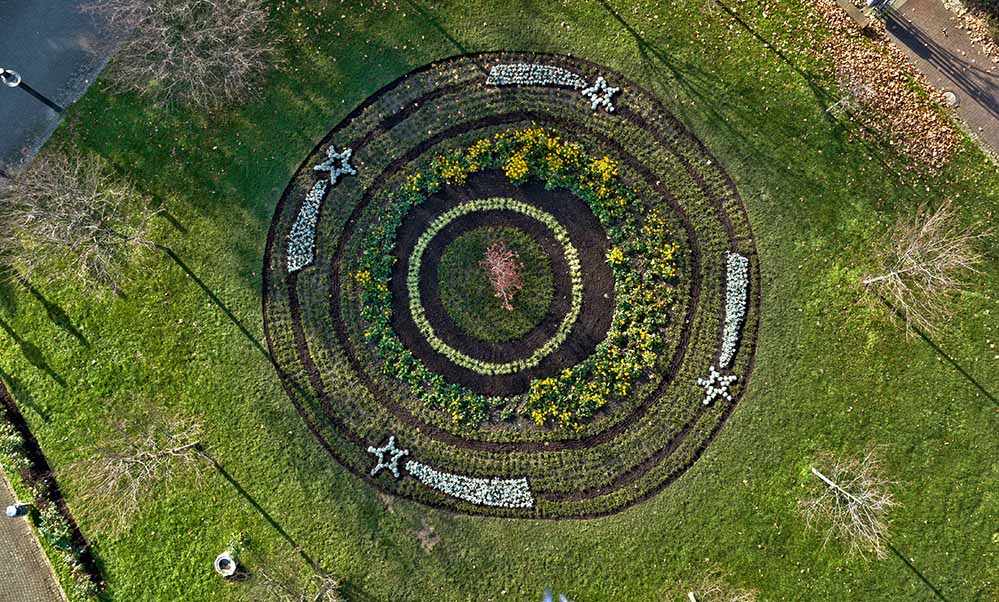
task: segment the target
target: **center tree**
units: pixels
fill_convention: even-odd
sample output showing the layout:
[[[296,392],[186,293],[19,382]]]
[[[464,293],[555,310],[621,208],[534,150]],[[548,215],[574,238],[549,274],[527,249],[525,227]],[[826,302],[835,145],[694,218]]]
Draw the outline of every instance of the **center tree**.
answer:
[[[525,335],[545,318],[552,304],[553,282],[550,260],[538,243],[527,232],[511,227],[481,227],[469,231],[456,238],[446,249],[440,260],[438,275],[441,301],[451,319],[465,334],[489,342],[502,342],[516,339]]]

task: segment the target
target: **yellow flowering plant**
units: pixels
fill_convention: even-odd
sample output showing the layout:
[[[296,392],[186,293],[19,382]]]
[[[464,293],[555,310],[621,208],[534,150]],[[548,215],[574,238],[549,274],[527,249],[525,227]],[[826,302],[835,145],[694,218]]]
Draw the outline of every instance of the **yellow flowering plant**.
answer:
[[[420,390],[421,399],[447,413],[457,423],[473,425],[483,422],[498,402],[450,382],[425,367],[401,342],[391,327],[391,295],[386,285],[392,271],[392,249],[395,233],[406,212],[446,184],[458,186],[465,184],[470,174],[489,169],[500,170],[512,183],[519,184],[536,177],[550,188],[567,188],[588,204],[614,243],[606,258],[614,271],[617,305],[609,333],[590,357],[552,377],[533,380],[518,409],[536,424],[578,431],[600,409],[631,394],[640,378],[659,363],[673,298],[673,285],[679,274],[680,245],[671,240],[665,217],[657,211],[648,209],[621,180],[620,166],[611,156],[589,157],[580,144],[567,141],[548,129],[533,126],[484,137],[462,151],[436,157],[427,170],[408,176],[389,212],[370,230],[360,268],[354,276],[361,290],[361,316],[368,324],[364,336],[385,360],[384,371]]]

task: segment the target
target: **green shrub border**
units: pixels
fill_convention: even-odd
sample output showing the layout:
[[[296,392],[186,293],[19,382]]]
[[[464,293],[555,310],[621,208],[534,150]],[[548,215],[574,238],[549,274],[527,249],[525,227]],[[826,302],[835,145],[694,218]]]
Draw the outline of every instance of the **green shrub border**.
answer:
[[[88,564],[83,557],[88,552],[86,542],[68,514],[68,506],[60,502],[62,495],[44,457],[39,461],[29,450],[29,445],[33,447],[36,455],[41,453],[5,384],[0,380],[0,462],[17,497],[29,502],[32,507],[28,516],[44,551],[63,590],[70,602],[88,602],[101,599],[103,580],[92,558]]]

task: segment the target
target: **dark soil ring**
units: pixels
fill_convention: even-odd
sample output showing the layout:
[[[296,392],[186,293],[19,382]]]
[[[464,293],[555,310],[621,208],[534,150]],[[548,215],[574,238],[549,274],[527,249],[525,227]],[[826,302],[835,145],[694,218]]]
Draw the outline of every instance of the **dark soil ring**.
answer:
[[[430,369],[458,383],[489,396],[513,395],[526,391],[531,380],[550,376],[585,359],[604,338],[610,326],[614,307],[614,276],[605,259],[609,244],[603,228],[586,203],[564,190],[546,190],[539,181],[516,186],[498,171],[472,174],[465,186],[445,188],[411,210],[399,228],[393,253],[397,259],[390,283],[393,299],[393,328],[406,346]],[[532,205],[556,218],[568,232],[579,254],[583,279],[583,299],[582,310],[567,339],[534,368],[507,375],[483,375],[457,365],[429,345],[413,321],[409,306],[410,300],[406,285],[406,264],[417,239],[437,216],[464,202],[487,197],[507,197]],[[499,213],[537,235],[552,259],[556,285],[553,306],[546,318],[526,336],[515,341],[490,345],[466,335],[453,324],[439,301],[436,270],[421,270],[420,288],[426,312],[436,332],[444,341],[468,355],[494,362],[508,362],[528,355],[550,339],[567,313],[571,285],[561,246],[541,223],[527,216],[510,212]],[[462,232],[474,227],[495,223],[489,213],[475,212],[455,221],[434,238],[424,257],[432,256]]]
[[[376,488],[433,506],[473,514],[541,518],[590,517],[613,513],[654,496],[693,465],[724,424],[745,392],[753,367],[760,314],[760,271],[747,212],[734,186],[717,161],[651,94],[622,75],[590,62],[562,56],[520,53],[488,53],[456,57],[417,69],[380,90],[338,124],[304,161],[277,207],[266,247],[264,278],[264,326],[271,355],[289,397],[319,443],[343,466]],[[350,294],[350,266],[341,265],[354,228],[378,207],[369,204],[434,155],[507,127],[526,127],[532,123],[565,132],[567,138],[584,144],[588,152],[606,154],[621,163],[623,177],[651,203],[666,210],[684,248],[685,299],[670,336],[676,339],[655,385],[638,391],[626,409],[611,413],[577,436],[541,430],[459,432],[393,389],[369,361],[355,328],[356,310],[340,302]],[[530,507],[501,508],[478,505],[442,493],[404,470],[401,479],[369,474],[375,463],[367,447],[381,445],[389,434],[416,460],[443,472],[480,478],[523,479],[534,498]],[[731,398],[704,407],[696,381],[717,358],[724,311],[724,258],[729,251],[743,254],[750,262],[749,304],[731,373],[738,377]],[[331,143],[352,148],[358,175],[344,178],[327,194],[318,219],[315,266],[289,275],[286,270],[288,231],[317,175],[312,170]],[[619,88],[614,114],[590,111],[588,103],[577,90],[514,86],[489,89],[484,76],[494,64],[535,62],[567,69],[590,82],[600,75]]]
[[[564,249],[545,225],[531,217],[515,211],[494,210],[466,215],[453,221],[436,236],[425,253],[419,285],[428,320],[440,338],[450,346],[474,358],[497,363],[505,363],[526,357],[553,335],[570,309],[571,279]],[[457,324],[444,304],[440,294],[440,262],[430,261],[428,257],[443,256],[450,245],[467,233],[484,227],[491,228],[509,227],[525,234],[537,245],[548,260],[552,277],[552,300],[544,317],[532,328],[516,338],[503,341],[488,341],[468,334]]]

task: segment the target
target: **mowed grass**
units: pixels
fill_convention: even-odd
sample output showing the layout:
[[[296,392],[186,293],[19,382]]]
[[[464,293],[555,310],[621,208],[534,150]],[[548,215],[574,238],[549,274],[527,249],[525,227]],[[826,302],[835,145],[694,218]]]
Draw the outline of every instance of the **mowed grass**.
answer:
[[[112,94],[99,83],[76,105],[50,145],[101,154],[169,209],[171,220],[157,220],[154,238],[174,249],[208,292],[164,254],[140,257],[125,286],[126,297],[97,299],[35,281],[38,291],[69,314],[87,344],[51,321],[37,297],[4,290],[2,316],[23,343],[1,337],[0,367],[54,467],[66,468],[131,405],[146,401],[203,421],[206,446],[232,480],[213,469],[177,480],[146,503],[127,531],[116,535],[95,528],[96,510],[78,502],[87,483],[66,469],[59,481],[105,568],[112,600],[233,600],[245,585],[224,583],[211,572],[212,558],[237,536],[253,554],[302,567],[297,549],[346,581],[351,600],[406,601],[535,600],[548,584],[578,600],[678,600],[709,569],[722,567],[732,584],[759,589],[764,600],[862,601],[937,600],[927,581],[949,601],[999,599],[999,301],[999,241],[988,239],[988,263],[954,320],[934,342],[949,360],[921,339],[907,341],[901,331],[861,304],[857,282],[869,264],[871,245],[901,212],[952,197],[966,219],[994,220],[999,200],[999,175],[970,145],[936,177],[901,176],[891,152],[861,144],[823,111],[834,94],[808,51],[817,35],[799,2],[732,2],[746,23],[790,60],[781,58],[714,5],[697,0],[668,2],[414,2],[392,8],[310,1],[273,3],[286,63],[261,83],[260,97],[241,109],[207,115],[154,106],[134,96]],[[260,275],[266,233],[276,201],[296,166],[326,131],[372,92],[417,65],[455,53],[491,49],[529,49],[577,54],[618,69],[657,93],[732,173],[749,208],[761,258],[764,286],[758,357],[748,393],[714,443],[690,471],[658,497],[612,517],[585,521],[511,521],[451,515],[396,499],[389,510],[375,492],[342,469],[317,446],[291,406],[262,350]],[[795,509],[812,459],[819,449],[856,456],[870,443],[881,443],[901,506],[893,512],[892,543],[902,556],[868,562],[847,558],[843,547],[806,528]],[[429,524],[441,540],[430,552],[422,547],[416,533]]]

